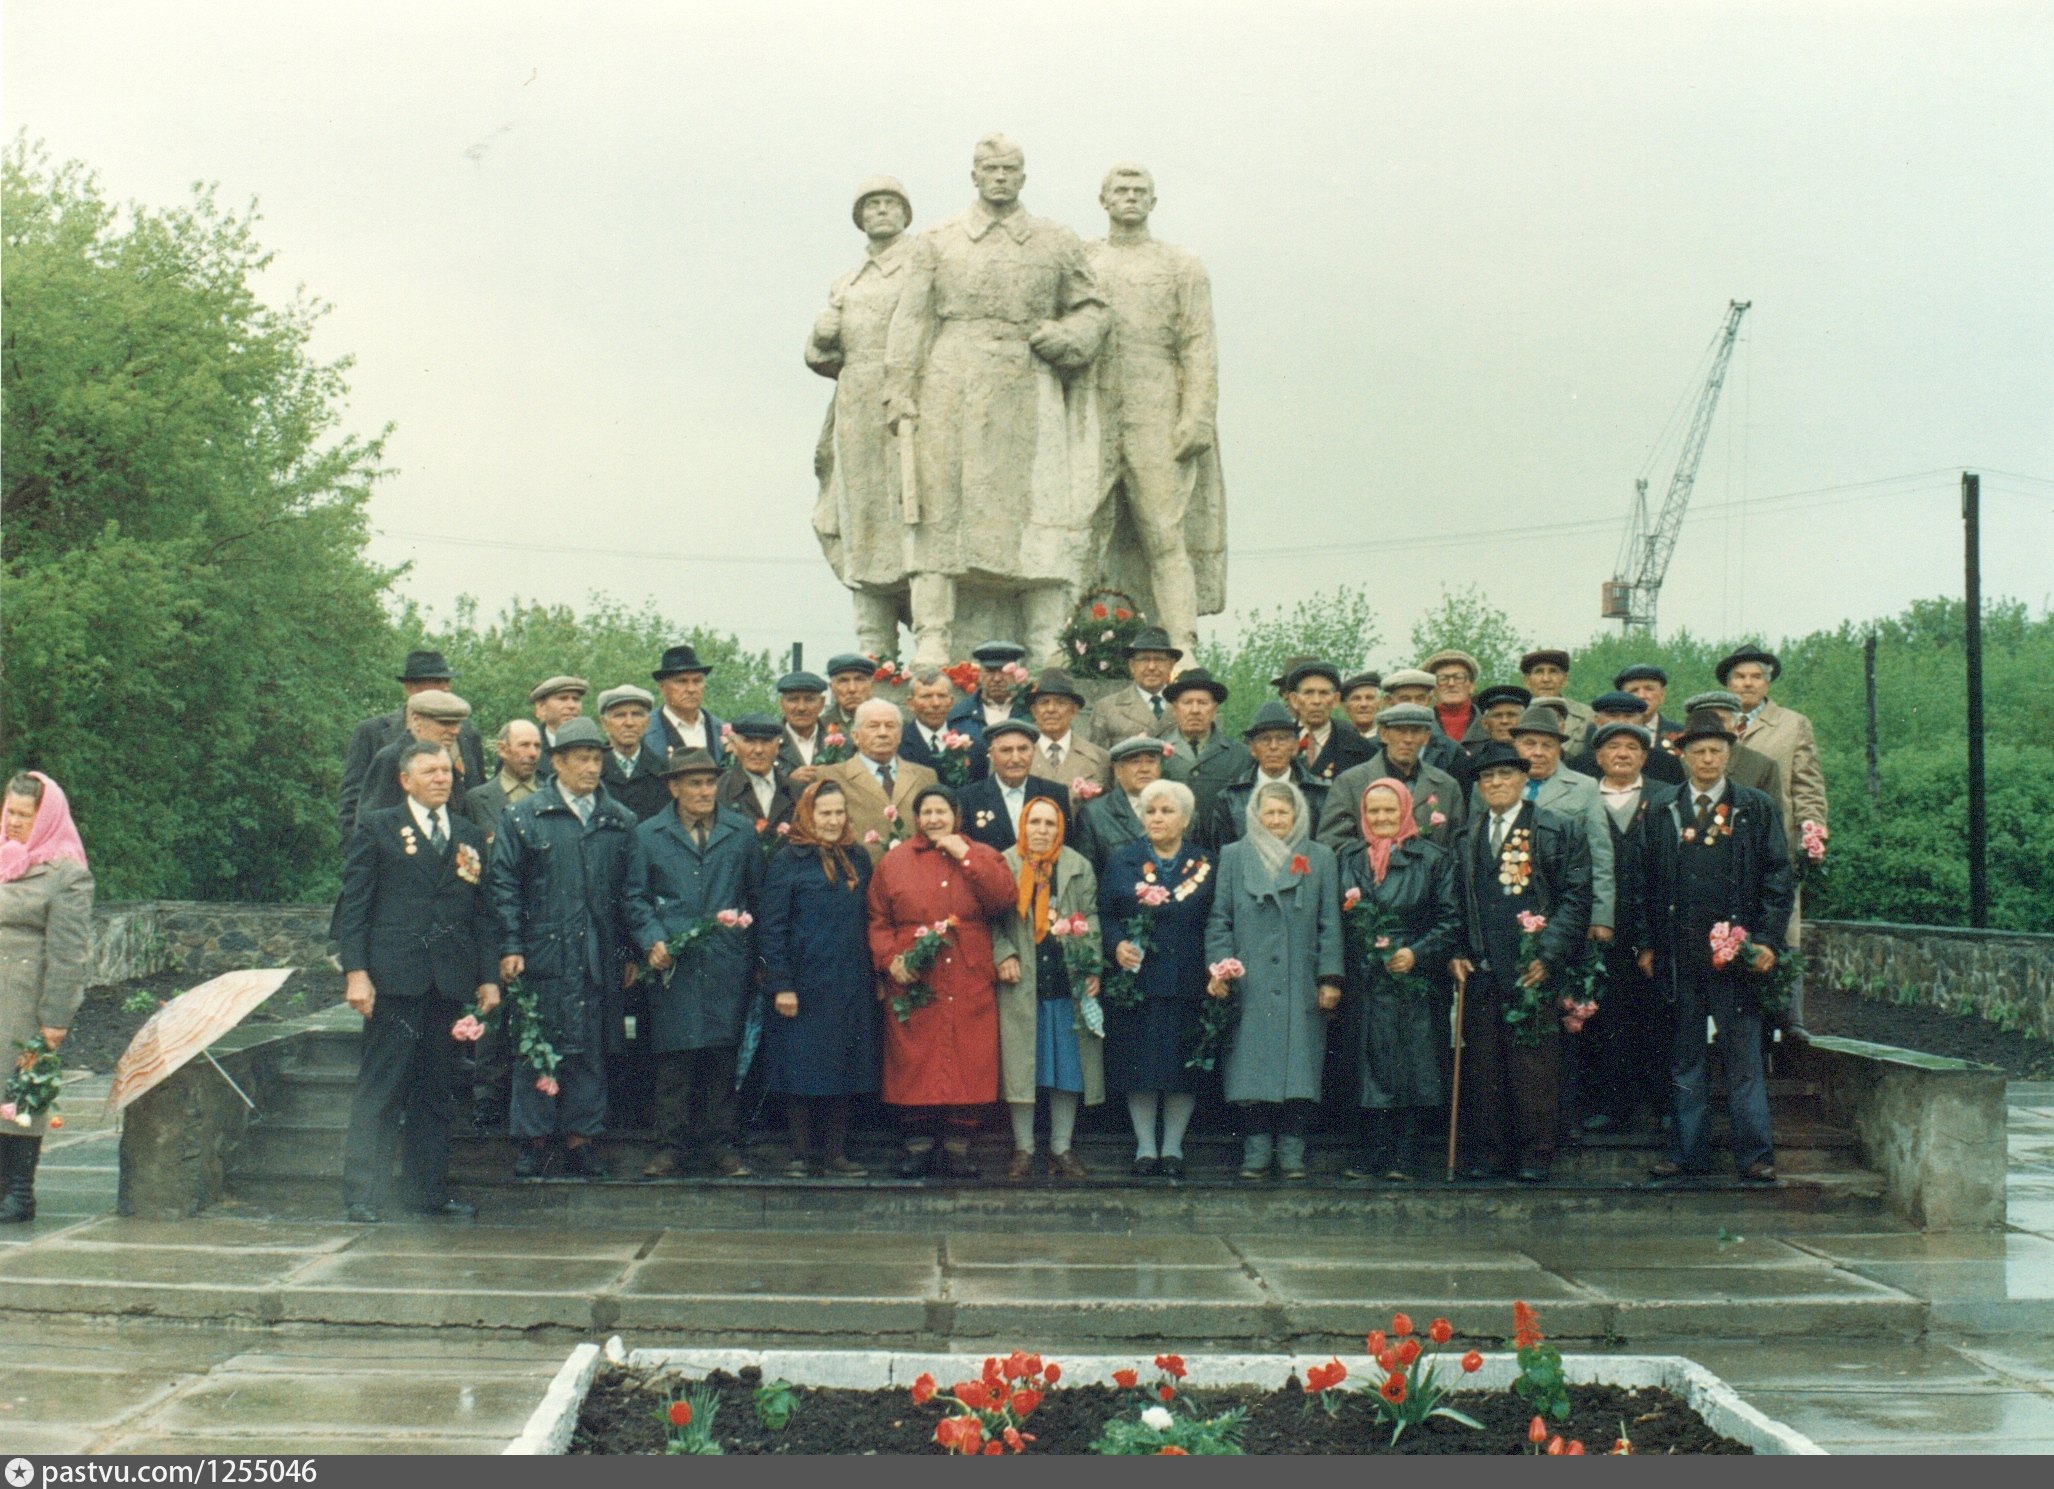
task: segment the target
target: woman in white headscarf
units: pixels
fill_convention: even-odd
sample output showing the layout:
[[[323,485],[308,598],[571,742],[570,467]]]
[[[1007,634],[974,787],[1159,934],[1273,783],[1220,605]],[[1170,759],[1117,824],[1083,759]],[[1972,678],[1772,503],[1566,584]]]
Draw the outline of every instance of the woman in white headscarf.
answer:
[[[1236,1000],[1238,1017],[1225,1069],[1225,1097],[1246,1112],[1242,1178],[1265,1178],[1273,1157],[1286,1180],[1305,1177],[1305,1123],[1320,1094],[1328,1013],[1340,1004],[1345,968],[1337,863],[1331,851],[1309,837],[1309,808],[1299,787],[1287,781],[1264,783],[1250,797],[1244,835],[1221,852],[1219,883],[1207,928],[1206,951],[1209,968],[1238,962],[1241,975],[1214,970],[1207,990],[1212,997]]]

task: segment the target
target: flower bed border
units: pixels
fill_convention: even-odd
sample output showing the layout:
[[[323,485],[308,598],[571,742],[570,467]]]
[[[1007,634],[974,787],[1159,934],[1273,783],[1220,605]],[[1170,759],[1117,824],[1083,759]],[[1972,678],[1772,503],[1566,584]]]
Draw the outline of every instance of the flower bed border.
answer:
[[[869,1350],[624,1349],[617,1335],[604,1348],[587,1342],[574,1348],[522,1432],[503,1452],[514,1455],[564,1454],[584,1403],[602,1362],[636,1368],[675,1368],[696,1379],[719,1369],[734,1373],[749,1365],[804,1386],[855,1389],[906,1388],[923,1371],[945,1380],[976,1375],[989,1351],[934,1353]],[[1564,1354],[1563,1367],[1569,1383],[1665,1389],[1693,1408],[1713,1430],[1764,1455],[1826,1455],[1813,1440],[1747,1404],[1726,1382],[1684,1356],[1646,1354]],[[1316,1355],[1296,1353],[1254,1354],[1188,1352],[1191,1386],[1275,1388],[1288,1374],[1326,1363]],[[1083,1382],[1107,1380],[1114,1369],[1134,1365],[1134,1354],[1076,1354],[1059,1352],[1068,1381]],[[1511,1352],[1486,1353],[1483,1368],[1460,1382],[1461,1389],[1508,1389],[1519,1368]],[[1339,1357],[1358,1378],[1373,1370],[1366,1355]]]

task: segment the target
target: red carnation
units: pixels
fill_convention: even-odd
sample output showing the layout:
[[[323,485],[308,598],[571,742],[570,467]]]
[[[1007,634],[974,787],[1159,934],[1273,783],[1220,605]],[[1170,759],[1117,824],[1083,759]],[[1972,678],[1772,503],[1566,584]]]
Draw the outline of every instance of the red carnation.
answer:
[[[1122,606],[1114,611],[1114,618],[1120,621],[1125,621],[1131,618],[1132,612]]]
[[[915,1405],[924,1405],[936,1395],[937,1386],[932,1374],[922,1373],[911,1386],[911,1395]]]
[[[1437,1345],[1446,1345],[1452,1337],[1452,1324],[1444,1318],[1436,1318],[1430,1323],[1428,1337]]]
[[[1301,875],[1309,873],[1309,859],[1303,854],[1293,856],[1290,866],[1291,873]]]
[[[1117,1386],[1123,1389],[1132,1389],[1138,1384],[1138,1372],[1133,1369],[1122,1369],[1113,1372],[1113,1378]]]
[[[1536,1311],[1522,1301],[1515,1301],[1514,1308],[1515,1332],[1515,1349],[1522,1350],[1536,1346],[1546,1337],[1539,1330]]]
[[[1108,614],[1108,609],[1103,603],[1095,603],[1092,608],[1092,614],[1094,619],[1102,620],[1107,618]]]
[[[679,1400],[672,1403],[668,1411],[668,1419],[672,1427],[681,1428],[688,1427],[692,1419],[692,1407],[688,1401]]]
[[[1188,1450],[1174,1445],[1166,1445],[1158,1450],[1156,1456],[1188,1456]]]

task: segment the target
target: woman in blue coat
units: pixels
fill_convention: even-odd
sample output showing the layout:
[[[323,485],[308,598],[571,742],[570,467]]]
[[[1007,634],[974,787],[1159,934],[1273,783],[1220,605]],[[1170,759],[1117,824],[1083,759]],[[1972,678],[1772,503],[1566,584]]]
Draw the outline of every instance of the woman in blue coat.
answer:
[[[1197,1074],[1186,1066],[1196,1044],[1199,1015],[1206,989],[1205,930],[1215,888],[1212,860],[1185,839],[1196,806],[1189,786],[1157,779],[1139,795],[1145,838],[1114,850],[1099,881],[1100,926],[1116,967],[1130,973],[1141,1000],[1139,1008],[1123,1007],[1117,997],[1107,1000],[1104,1064],[1107,1085],[1126,1093],[1137,1146],[1132,1173],[1179,1178],[1184,1172],[1182,1141],[1195,1107]],[[1145,949],[1133,942],[1129,923],[1139,920],[1147,925]],[[1160,1144],[1157,1135],[1158,1110],[1162,1120]]]
[[[762,1035],[768,1090],[783,1095],[794,1156],[786,1174],[859,1178],[867,1172],[844,1153],[852,1096],[879,1090],[876,992],[867,941],[867,891],[871,868],[868,856],[856,844],[840,785],[825,779],[808,787],[794,808],[788,839],[770,862],[760,895],[756,927],[764,977],[774,1011]]]

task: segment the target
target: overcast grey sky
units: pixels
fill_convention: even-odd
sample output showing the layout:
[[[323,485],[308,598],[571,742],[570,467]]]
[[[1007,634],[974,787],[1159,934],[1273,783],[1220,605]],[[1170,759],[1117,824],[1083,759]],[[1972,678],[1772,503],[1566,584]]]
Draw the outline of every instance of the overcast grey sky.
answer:
[[[5,0],[4,119],[98,169],[110,195],[169,205],[201,178],[261,205],[279,295],[302,283],[334,304],[318,350],[354,356],[352,425],[398,424],[374,510],[377,558],[414,561],[405,592],[442,612],[458,593],[580,602],[594,589],[819,658],[849,642],[847,603],[811,539],[811,452],[831,387],[804,369],[799,348],[831,280],[861,254],[848,197],[874,171],[904,178],[921,227],[966,205],[971,142],[1001,128],[1026,147],[1028,209],[1100,236],[1097,184],[1107,163],[1136,157],[1158,176],[1157,235],[1200,252],[1215,283],[1233,610],[1356,580],[1375,595],[1389,663],[1441,586],[1479,581],[1526,631],[1573,644],[1593,634],[1636,475],[1691,384],[1730,298],[1753,300],[1661,607],[1664,629],[1785,635],[1960,590],[1957,468],[2013,473],[1986,476],[1987,590],[2047,604],[2054,573],[2054,8],[2047,4],[1362,4],[1298,0],[976,4],[387,3]]]

